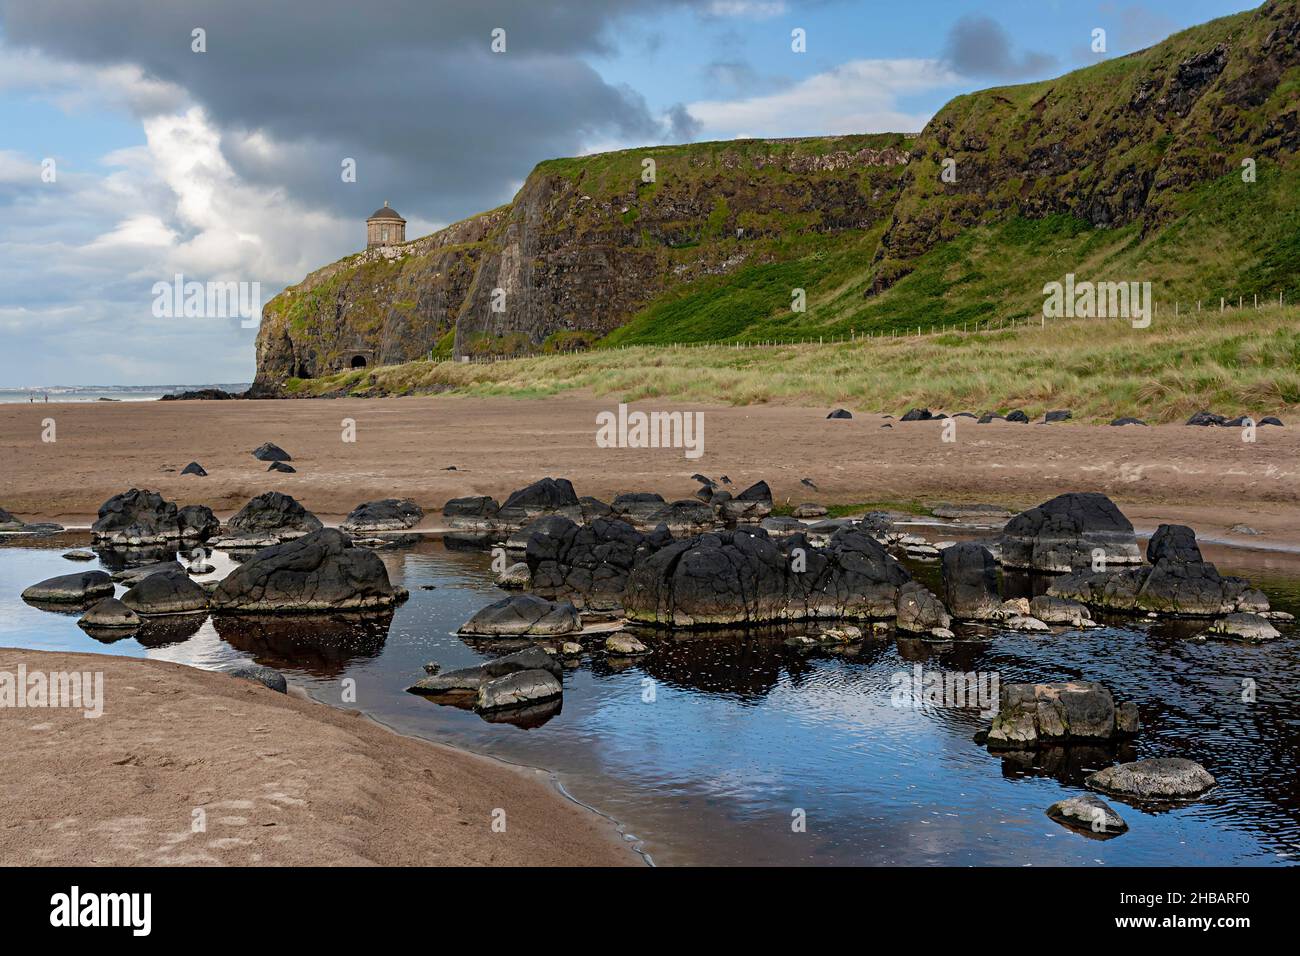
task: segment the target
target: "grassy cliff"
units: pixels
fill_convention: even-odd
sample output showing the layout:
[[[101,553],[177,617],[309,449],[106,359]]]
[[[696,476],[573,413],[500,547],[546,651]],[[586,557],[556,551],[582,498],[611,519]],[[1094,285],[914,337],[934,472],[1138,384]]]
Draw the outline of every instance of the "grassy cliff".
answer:
[[[993,89],[955,98],[915,137],[892,135],[744,141],[650,148],[541,163],[510,205],[407,246],[392,262],[367,252],[322,270],[269,304],[259,339],[259,383],[305,394],[338,390],[340,379],[304,384],[333,372],[346,339],[370,342],[384,364],[441,357],[697,343],[812,342],[1039,321],[1045,284],[1071,274],[1095,281],[1150,282],[1161,316],[1196,309],[1212,325],[1220,301],[1300,300],[1300,0],[1274,0],[1257,9],[1184,31],[1147,50],[1039,83]],[[493,377],[479,368],[431,373],[422,364],[418,371],[361,376],[348,387],[391,389],[401,379],[415,388],[469,388],[459,375]],[[620,389],[619,358],[549,359],[613,375],[605,387]],[[542,364],[543,382],[574,380],[555,364]],[[490,296],[504,289],[505,310],[493,311]],[[647,158],[656,164],[652,183],[641,176]],[[1209,396],[1187,388],[1187,402]],[[948,159],[956,180],[942,177]]]

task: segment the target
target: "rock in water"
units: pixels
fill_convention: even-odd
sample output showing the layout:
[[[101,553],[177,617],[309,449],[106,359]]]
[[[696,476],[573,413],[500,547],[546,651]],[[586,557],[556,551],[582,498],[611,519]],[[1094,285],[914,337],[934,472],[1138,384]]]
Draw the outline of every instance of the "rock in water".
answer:
[[[93,552],[86,551],[74,550],[65,553],[61,556],[65,559],[73,561],[91,561],[95,560],[96,556]]]
[[[100,507],[97,520],[92,526],[92,536],[96,541],[116,545],[133,546],[164,543],[181,538],[177,507],[156,492],[134,489],[111,498]]]
[[[495,526],[499,510],[498,501],[488,496],[473,496],[451,499],[444,505],[443,515],[447,520],[448,526],[454,529],[467,529],[472,530],[489,529]]]
[[[62,604],[82,604],[104,597],[111,597],[114,592],[112,578],[105,572],[96,570],[52,577],[29,587],[22,592],[22,600],[39,603]]]
[[[598,518],[586,525],[580,526],[559,517],[528,537],[526,551],[526,560],[530,576],[530,589],[545,599],[571,601],[577,607],[591,610],[612,611],[621,608],[628,577],[635,563],[658,549],[657,539],[634,528],[623,520]]]
[[[528,565],[524,562],[515,562],[496,576],[496,586],[506,589],[528,589],[531,579]]]
[[[1004,566],[1048,572],[1066,572],[1092,567],[1096,562],[1095,553],[1103,558],[1106,566],[1141,563],[1141,556],[1131,524],[1107,496],[1097,493],[1067,493],[1020,514],[1007,523],[1001,537],[1001,559]]]
[[[250,662],[241,662],[225,668],[223,672],[233,677],[256,682],[277,693],[287,693],[287,681],[283,674],[272,668]]]
[[[413,527],[423,519],[425,512],[411,499],[389,499],[363,503],[352,510],[340,526],[343,531],[351,533],[397,530],[405,530]]]
[[[190,579],[185,572],[168,571],[149,575],[143,578],[122,596],[122,603],[137,613],[144,615],[156,615],[190,613],[206,610],[208,605],[208,595],[205,589]]]
[[[287,462],[292,460],[291,456],[284,450],[273,443],[267,442],[260,446],[251,453],[257,459],[264,462]]]
[[[527,636],[531,637],[563,635],[579,632],[581,628],[576,608],[571,603],[556,603],[531,595],[525,594],[512,596],[492,604],[480,610],[460,628],[460,634],[488,636]]]
[[[911,579],[906,570],[873,539],[855,528],[836,529],[826,548],[814,548],[802,534],[791,535],[777,544],[761,529],[747,528],[707,534],[669,544],[636,564],[628,578],[623,604],[629,620],[662,626],[701,627],[821,618],[889,618],[896,615],[899,587]]]
[[[280,538],[311,533],[322,529],[322,523],[291,496],[275,491],[264,493],[253,498],[233,517],[227,522],[227,527],[238,535],[246,535],[254,537],[269,536]]]
[[[1046,595],[1037,595],[1030,602],[1030,613],[1038,619],[1048,624],[1067,625],[1077,627],[1095,626],[1088,608],[1079,602]]]
[[[563,672],[562,666],[544,651],[537,647],[529,647],[517,652],[489,661],[477,666],[439,673],[435,670],[409,688],[408,692],[430,696],[476,691],[484,683],[490,680],[523,671],[542,671],[549,672],[558,679]],[[426,665],[426,671],[430,667],[435,665]]]
[[[383,561],[371,551],[355,548],[345,534],[335,529],[322,529],[302,537],[258,551],[223,580],[212,595],[213,610],[236,612],[304,612],[342,610],[368,610],[392,607],[400,601],[399,592],[391,585]]]
[[[1067,826],[1085,830],[1098,837],[1116,836],[1128,829],[1127,824],[1106,802],[1091,793],[1057,802],[1047,809],[1047,815],[1054,820]]]
[[[648,649],[641,641],[629,634],[621,632],[606,638],[605,647],[607,653],[617,656],[639,656],[649,653]]]
[[[493,679],[478,687],[475,709],[479,711],[491,711],[528,706],[559,698],[562,694],[562,685],[557,677],[545,670],[524,670]]]
[[[1230,639],[1254,643],[1263,642],[1280,637],[1280,632],[1266,619],[1256,614],[1234,613],[1215,621],[1208,630],[1209,634]]]
[[[1091,788],[1123,797],[1155,800],[1191,797],[1201,794],[1215,785],[1216,779],[1197,762],[1183,758],[1152,758],[1113,766],[1089,775],[1085,782]]]
[[[1001,601],[998,589],[998,578],[996,561],[989,550],[974,542],[958,543],[941,551],[943,597],[951,614],[959,619],[987,620],[999,617]]]
[[[140,617],[129,607],[115,598],[109,597],[92,604],[77,623],[84,628],[119,629],[130,629],[139,627],[142,622]]]
[[[1136,706],[1128,704],[1117,707],[1109,690],[1098,682],[1071,681],[1062,683],[1036,684],[1005,684],[1000,687],[999,709],[988,734],[987,743],[993,749],[1032,748],[1044,743],[1061,743],[1073,741],[1107,741],[1137,732],[1140,726]]]
[[[918,582],[913,581],[906,583],[899,588],[897,603],[897,628],[911,633],[930,634],[941,631],[946,631],[950,623],[950,617],[943,605],[935,595]],[[945,636],[952,636],[949,631]]]
[[[220,522],[209,507],[201,505],[190,505],[179,509],[177,516],[181,539],[205,540],[220,531]]]

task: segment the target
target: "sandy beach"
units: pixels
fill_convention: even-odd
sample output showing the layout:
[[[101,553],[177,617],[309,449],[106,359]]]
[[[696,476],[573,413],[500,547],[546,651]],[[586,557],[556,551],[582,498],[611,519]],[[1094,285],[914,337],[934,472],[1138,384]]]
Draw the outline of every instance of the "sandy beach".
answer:
[[[394,733],[365,717],[218,673],[164,662],[108,656],[0,649],[0,672],[101,672],[103,676],[103,716],[87,719],[81,709],[0,707],[0,730],[6,743],[0,756],[1,865],[637,865],[642,861],[617,834],[612,823],[561,796],[544,774]],[[205,812],[204,831],[194,832],[194,810]],[[504,833],[492,829],[498,811],[504,811]]]
[[[88,525],[105,499],[132,486],[157,490],[181,504],[205,503],[225,517],[261,491],[289,492],[322,518],[338,520],[359,502],[386,497],[412,497],[436,520],[441,505],[451,497],[480,494],[502,497],[542,476],[570,477],[579,494],[604,498],[626,491],[656,491],[670,499],[694,493],[693,472],[732,479],[734,490],[764,478],[778,503],[820,503],[987,501],[1023,509],[1065,491],[1100,491],[1109,494],[1142,531],[1168,520],[1191,524],[1203,538],[1259,547],[1300,547],[1300,440],[1294,428],[1260,427],[1254,443],[1243,442],[1240,429],[1181,426],[1115,427],[1066,423],[1047,425],[957,421],[956,442],[945,443],[939,422],[904,423],[864,412],[851,420],[825,420],[828,409],[784,406],[684,406],[661,403],[635,405],[646,410],[696,410],[704,412],[704,454],[692,461],[679,449],[597,448],[596,414],[616,409],[612,400],[565,396],[534,400],[424,396],[379,399],[0,405],[0,506],[26,519]],[[269,440],[291,452],[297,475],[271,474],[249,452]],[[182,477],[178,472],[193,459],[205,466],[208,478]],[[44,419],[54,419],[55,442],[43,442]],[[1249,537],[1229,530],[1243,524],[1263,533]],[[355,422],[355,442],[343,441],[348,422]]]

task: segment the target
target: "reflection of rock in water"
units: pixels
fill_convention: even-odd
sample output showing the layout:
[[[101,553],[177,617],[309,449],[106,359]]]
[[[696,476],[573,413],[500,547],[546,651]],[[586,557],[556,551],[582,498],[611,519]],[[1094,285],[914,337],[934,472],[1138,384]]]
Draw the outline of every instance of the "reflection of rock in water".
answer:
[[[296,615],[281,617],[218,615],[212,619],[219,636],[233,647],[251,655],[257,663],[272,667],[298,669],[317,677],[330,678],[339,676],[353,661],[377,656],[384,648],[393,616],[391,611],[383,614]]]
[[[895,641],[900,659],[910,663],[932,663],[945,669],[965,671],[976,670],[975,663],[988,649],[987,641],[958,640],[944,641],[899,635]],[[985,639],[990,636],[992,632],[984,632]]]
[[[592,670],[596,675],[617,673],[636,667],[658,681],[680,688],[752,698],[765,696],[786,673],[796,685],[816,667],[811,661],[821,653],[831,654],[829,647],[811,651],[792,648],[784,643],[792,636],[817,633],[820,629],[814,624],[756,629],[680,630],[668,631],[638,628],[629,628],[651,651],[649,655],[633,658],[599,658],[593,661]],[[846,658],[868,665],[888,647],[888,642],[867,638],[863,643],[853,646]]]
[[[562,706],[562,698],[555,699],[537,704],[523,707],[501,710],[480,712],[479,716],[485,721],[491,723],[508,723],[520,729],[529,730],[539,728],[561,712]]]
[[[1094,772],[1119,762],[1127,762],[1136,759],[1136,749],[1131,741],[1110,745],[1078,745],[1048,746],[1033,750],[999,752],[1002,762],[1003,777],[1016,778],[1029,776],[1049,777],[1069,786],[1083,786],[1085,777]]]
[[[97,627],[90,625],[82,625],[81,629],[86,635],[94,640],[103,644],[112,644],[124,639],[137,636],[137,629],[117,627]]]
[[[1005,600],[1024,597],[1028,599],[1045,594],[1053,581],[1060,575],[1033,572],[1008,568],[1003,566],[1001,578],[1001,597]]]
[[[160,545],[152,546],[123,546],[109,547],[95,546],[93,549],[103,566],[110,573],[151,564],[175,560],[178,552],[174,546]]]
[[[158,648],[187,641],[197,633],[207,619],[206,613],[198,613],[148,617],[144,618],[140,627],[133,635],[142,646],[149,648]]]

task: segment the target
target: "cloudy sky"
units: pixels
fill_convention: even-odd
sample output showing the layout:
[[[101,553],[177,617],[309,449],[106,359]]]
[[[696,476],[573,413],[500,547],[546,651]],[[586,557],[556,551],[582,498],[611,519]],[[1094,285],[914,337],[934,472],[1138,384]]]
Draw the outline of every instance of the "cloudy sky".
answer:
[[[371,0],[0,0],[0,387],[47,384],[197,384],[251,380],[255,331],[232,318],[155,318],[153,285],[181,273],[187,280],[260,282],[264,301],[311,270],[364,246],[364,217],[387,199],[408,219],[409,238],[509,200],[531,168],[542,159],[659,142],[919,129],[950,96],[986,86],[1050,77],[1099,59],[1089,48],[1094,27],[1107,29],[1108,56],[1144,47],[1181,28],[1256,5],[1248,0],[1011,0],[977,3],[966,0]],[[790,49],[795,27],[806,32],[806,53]],[[496,29],[505,30],[505,53],[491,51]],[[343,181],[342,165],[355,160],[356,182]],[[194,29],[204,30],[206,52],[195,52]]]

